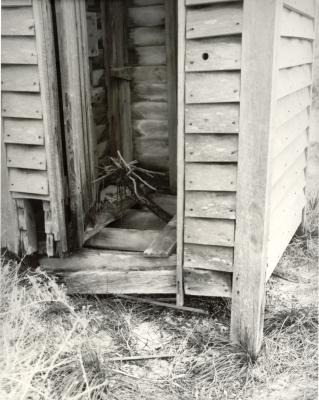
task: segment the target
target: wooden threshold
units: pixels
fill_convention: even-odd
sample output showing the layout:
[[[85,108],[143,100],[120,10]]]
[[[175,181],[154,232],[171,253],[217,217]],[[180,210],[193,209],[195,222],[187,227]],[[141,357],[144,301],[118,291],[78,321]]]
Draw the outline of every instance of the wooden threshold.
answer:
[[[63,259],[55,258],[44,258],[40,260],[40,265],[43,270],[50,274],[58,276],[66,286],[68,293],[95,294],[119,293],[126,294],[176,294],[176,256],[173,255],[167,258],[155,259],[145,258],[142,253],[85,249],[82,249]]]
[[[154,258],[159,257],[167,257],[171,255],[175,251],[176,247],[176,215],[172,219],[153,240],[148,248],[144,252],[144,257],[152,257]]]

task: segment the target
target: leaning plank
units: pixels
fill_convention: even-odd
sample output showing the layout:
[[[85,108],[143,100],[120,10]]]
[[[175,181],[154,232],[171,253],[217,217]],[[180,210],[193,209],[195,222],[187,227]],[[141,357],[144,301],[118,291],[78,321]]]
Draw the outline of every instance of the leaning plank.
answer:
[[[185,294],[189,295],[223,297],[231,297],[232,292],[231,287],[232,287],[231,280],[231,274],[226,272],[204,270],[185,268],[184,285],[185,290]]]
[[[129,26],[136,27],[148,27],[155,26],[164,25],[165,21],[165,15],[164,6],[160,5],[159,6],[139,7],[133,7],[128,9]]]
[[[47,163],[46,162],[46,155],[44,146],[35,146],[15,144],[7,144],[6,148],[7,150],[7,166],[10,167],[40,170],[46,170]]]
[[[5,117],[29,118],[42,119],[42,106],[40,94],[26,93],[21,92],[17,93],[11,92],[4,92],[2,96],[2,116]]]
[[[21,169],[9,168],[9,181],[10,191],[18,192],[22,192],[46,195],[49,193],[48,180],[46,171],[30,171]]]
[[[304,64],[308,63],[312,63],[313,59],[312,41],[308,40],[291,38],[282,37],[279,44],[278,58],[279,68],[286,68],[290,67]]]
[[[185,133],[238,133],[239,115],[239,104],[201,104],[195,105],[187,105],[185,109]]]
[[[288,121],[276,130],[273,136],[272,141],[272,156],[274,157],[278,155],[282,151],[304,131],[308,128],[309,124],[309,110],[306,108]]]
[[[219,4],[198,8],[191,8],[186,10],[186,38],[189,39],[228,35],[238,34],[242,32],[242,4],[232,3],[234,4]]]
[[[188,217],[213,218],[231,219],[235,219],[236,198],[235,193],[229,192],[215,192],[193,191],[185,191],[185,216]]]
[[[275,111],[275,126],[278,127],[288,121],[303,110],[308,107],[311,103],[311,98],[309,86],[305,88],[300,90],[282,98],[277,101],[277,105]]]
[[[232,271],[233,263],[233,247],[215,246],[196,244],[184,244],[184,268],[205,269],[219,271],[230,272]]]
[[[3,118],[3,135],[5,143],[17,143],[22,144],[43,145],[44,143],[43,121],[36,119],[27,119]]]
[[[35,37],[22,37],[2,37],[1,46],[1,62],[4,64],[37,64],[37,55]]]
[[[185,189],[195,191],[236,191],[237,168],[235,164],[220,164],[190,163],[185,163]]]
[[[9,91],[32,92],[39,92],[40,88],[38,68],[34,65],[2,65],[1,72],[2,73],[1,80],[1,87],[2,91]]]
[[[84,234],[84,238],[83,242],[85,243],[87,241],[103,229],[107,225],[108,225],[117,219],[124,215],[125,212],[135,205],[136,201],[129,198],[122,201],[121,205],[113,210],[107,209],[109,208],[104,209],[97,215],[96,220],[96,225],[93,227],[87,228]]]
[[[173,253],[176,248],[176,215],[151,242],[144,252],[144,256],[152,258],[164,257],[168,257]]]
[[[291,10],[295,11],[303,15],[313,18],[315,17],[315,0],[284,0],[284,5]]]
[[[176,210],[177,196],[164,193],[156,192],[150,195],[151,199],[168,213],[172,215],[176,215]]]
[[[21,7],[17,8],[3,8],[1,18],[1,35],[6,36],[33,36],[35,33],[34,20],[33,16],[32,7]]]
[[[145,27],[131,28],[129,32],[129,43],[132,47],[143,46],[156,46],[165,44],[165,30],[163,26],[159,27]]]
[[[107,227],[109,228],[104,228],[94,236],[86,242],[85,247],[91,248],[104,249],[131,251],[144,251],[154,239],[158,236],[159,232],[158,230],[147,230],[129,229],[111,228]]]
[[[310,64],[305,64],[307,65],[298,66],[290,68],[280,70],[278,78],[277,99],[285,96],[311,85],[312,81],[312,73]]]
[[[210,38],[198,40],[186,40],[186,51],[185,68],[186,72],[228,70],[236,70],[240,69],[241,49],[241,38],[233,36],[219,38]]]
[[[315,35],[314,20],[304,16],[294,11],[288,9],[284,7],[283,9],[281,25],[281,36],[301,38],[308,39],[314,39]]]
[[[202,134],[189,134],[185,136],[185,160],[188,162],[237,162],[238,146],[238,135],[226,135],[216,134],[218,135],[210,134],[206,135]]]
[[[205,245],[224,246],[232,247],[234,244],[234,230],[235,226],[234,221],[230,220],[214,219],[190,218],[185,218],[184,224],[185,224],[184,228],[185,230],[184,235],[184,239],[185,243],[189,243]]]
[[[186,103],[208,103],[237,102],[239,101],[240,81],[240,74],[237,72],[200,72],[198,73],[190,73],[186,74],[186,79],[185,83],[186,91]]]

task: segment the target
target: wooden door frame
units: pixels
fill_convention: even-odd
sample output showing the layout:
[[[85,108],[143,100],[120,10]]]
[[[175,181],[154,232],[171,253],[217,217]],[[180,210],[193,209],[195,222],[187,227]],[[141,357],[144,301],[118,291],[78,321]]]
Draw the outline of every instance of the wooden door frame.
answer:
[[[83,246],[85,225],[85,215],[94,205],[96,198],[96,188],[93,182],[95,178],[95,143],[89,72],[89,66],[85,1],[71,0],[55,0],[55,6],[58,44],[58,52],[61,80],[61,93],[63,105],[64,131],[66,150],[68,181],[68,193],[70,206],[72,229],[72,248],[79,248]]]

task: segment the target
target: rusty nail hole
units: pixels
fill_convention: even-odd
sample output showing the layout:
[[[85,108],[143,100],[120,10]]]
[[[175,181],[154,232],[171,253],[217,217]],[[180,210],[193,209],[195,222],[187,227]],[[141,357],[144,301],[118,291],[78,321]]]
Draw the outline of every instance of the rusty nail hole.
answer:
[[[202,54],[202,59],[206,61],[207,59],[208,61],[209,55],[209,54],[205,52],[205,53]]]
[[[238,296],[240,292],[238,289],[237,292]]]
[[[234,125],[237,123],[234,121],[231,123]]]
[[[240,25],[240,22],[236,22],[236,25]]]
[[[192,126],[193,125],[190,121],[189,125]]]
[[[194,61],[190,61],[191,66],[193,63],[194,65]]]

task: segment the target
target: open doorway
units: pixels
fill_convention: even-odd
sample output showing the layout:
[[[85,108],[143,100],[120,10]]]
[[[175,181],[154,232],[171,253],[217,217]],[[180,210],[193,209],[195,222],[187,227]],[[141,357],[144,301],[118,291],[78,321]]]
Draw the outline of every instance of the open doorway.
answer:
[[[145,257],[169,257],[176,250],[176,131],[177,127],[176,98],[176,5],[174,1],[155,0],[111,0],[106,2],[98,0],[86,0],[85,5],[87,48],[79,47],[86,57],[88,76],[89,91],[81,91],[91,98],[83,99],[87,113],[87,128],[80,139],[82,150],[78,152],[85,156],[81,161],[79,172],[86,180],[79,195],[83,197],[80,207],[83,218],[82,224],[77,225],[77,230],[84,230],[78,247],[120,251],[143,252]],[[68,156],[74,160],[74,153]],[[79,73],[80,80],[85,78]]]

